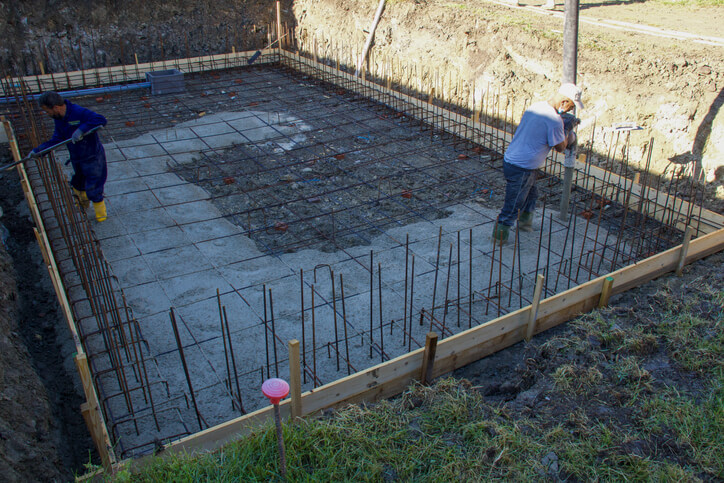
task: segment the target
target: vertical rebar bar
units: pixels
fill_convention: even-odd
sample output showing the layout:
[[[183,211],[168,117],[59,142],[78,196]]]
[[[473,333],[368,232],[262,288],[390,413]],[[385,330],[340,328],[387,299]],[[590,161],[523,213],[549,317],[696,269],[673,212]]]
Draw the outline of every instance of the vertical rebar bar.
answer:
[[[173,308],[170,308],[170,318],[176,341],[179,354],[189,390],[200,430],[204,429],[203,428],[201,414],[200,414],[197,403],[186,361],[183,348],[178,329]]]
[[[302,355],[302,364],[303,382],[305,385],[307,381],[307,377],[306,370],[307,369],[306,354],[305,324],[304,315],[305,310],[304,297],[304,282],[303,269],[300,269],[300,279],[301,313],[301,335],[302,343],[301,341]]]
[[[342,312],[344,331],[345,351],[347,366],[347,371],[349,376],[351,373],[351,366],[349,352],[349,341],[347,325],[345,298],[344,290],[343,277],[340,273],[340,287],[342,308]]]
[[[221,331],[224,351],[226,371],[227,375],[227,387],[232,395],[232,408],[235,409],[235,401],[233,397],[233,392],[231,384],[230,368],[229,361],[226,338],[226,333],[224,330],[224,322],[223,311],[221,302],[219,289],[217,288],[216,292],[217,298],[217,302],[219,314]]]
[[[235,379],[235,383],[237,392],[237,400],[241,414],[246,414],[246,411],[243,406],[242,397],[240,389],[239,380],[232,340],[229,325],[226,309],[226,307],[222,307],[226,336],[228,340],[229,350],[231,358],[234,375]],[[233,391],[232,394],[233,397]]]
[[[442,326],[441,333],[441,338],[445,338],[446,319],[448,311],[449,291],[449,285],[451,272],[452,262],[452,257],[453,245],[454,244],[450,243],[447,274],[445,292],[444,306]]]
[[[369,350],[369,358],[372,359],[374,341],[373,330],[373,313],[374,315],[373,307],[374,289],[373,291],[374,279],[374,271],[373,250],[370,250],[370,286],[369,291],[370,295],[369,306],[369,341],[370,345]]]
[[[442,226],[440,226],[439,230],[437,251],[435,267],[434,282],[432,298],[431,318],[434,318],[434,313],[436,301],[436,295],[438,276],[439,263],[441,244],[442,230]]]
[[[379,320],[380,342],[380,348],[381,362],[384,362],[384,342],[383,319],[383,311],[382,288],[382,276],[381,263],[378,263],[378,280]]]
[[[313,383],[314,387],[317,387],[317,371],[316,348],[316,329],[315,306],[315,286],[313,283],[311,286],[311,303],[312,325],[312,344],[313,366]]]
[[[277,340],[275,324],[275,319],[273,307],[273,296],[271,288],[269,290],[269,298],[271,321],[272,340],[273,346],[273,352],[274,358],[275,372],[277,379],[279,376],[279,369],[277,347],[276,340]]]
[[[266,367],[267,376],[270,372],[270,357],[268,343],[268,322],[267,305],[266,286],[264,283],[262,287],[263,295],[263,302],[264,306],[263,311],[264,335],[265,341]]]

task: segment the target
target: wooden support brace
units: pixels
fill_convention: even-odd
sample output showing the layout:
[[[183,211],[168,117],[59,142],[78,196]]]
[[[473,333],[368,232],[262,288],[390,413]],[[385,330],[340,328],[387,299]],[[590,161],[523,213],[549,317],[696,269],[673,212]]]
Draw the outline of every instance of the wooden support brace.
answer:
[[[614,278],[609,276],[604,279],[601,293],[598,304],[598,308],[604,307],[608,305],[612,290]]]
[[[437,334],[433,332],[427,333],[421,370],[420,381],[423,384],[428,384],[432,378],[433,371],[438,338]]]
[[[116,462],[112,449],[106,427],[100,412],[99,402],[92,381],[92,377],[86,356],[83,352],[75,355],[74,359],[84,390],[87,402],[81,405],[81,411],[96,446],[99,452],[104,467],[110,471],[111,467]]]
[[[540,274],[537,276],[533,299],[531,304],[525,337],[526,341],[530,341],[534,333],[538,310],[540,302],[543,285],[545,279],[544,275]]]
[[[692,237],[693,231],[692,226],[687,226],[686,228],[681,246],[679,258],[675,272],[677,276],[681,276],[683,272],[683,268],[686,263],[686,259],[690,242]]]
[[[276,1],[276,18],[277,26],[276,24],[277,36],[277,43],[278,41],[277,47],[280,52],[282,48],[282,39],[281,22],[280,5],[280,1]]]
[[[40,248],[44,263],[50,270],[50,265],[51,265],[48,253],[43,241],[42,237],[36,227],[33,227],[34,234],[37,242]]]
[[[301,380],[300,371],[300,356],[299,341],[295,339],[288,342],[289,354],[290,385],[291,405],[291,414],[292,420],[302,416]]]

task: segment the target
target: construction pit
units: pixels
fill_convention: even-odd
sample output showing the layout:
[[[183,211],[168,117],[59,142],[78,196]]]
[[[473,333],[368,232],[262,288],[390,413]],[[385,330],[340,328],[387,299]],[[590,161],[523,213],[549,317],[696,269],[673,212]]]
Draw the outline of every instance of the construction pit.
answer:
[[[301,405],[303,414],[349,401],[373,399],[396,392],[384,380],[385,376],[398,388],[418,374],[428,333],[436,333],[442,343],[468,339],[469,348],[453,347],[431,375],[455,368],[527,337],[661,272],[722,248],[722,217],[700,208],[703,193],[683,169],[664,187],[645,171],[635,175],[625,158],[626,132],[601,132],[580,149],[581,154],[597,152],[597,141],[609,147],[602,167],[577,162],[567,217],[560,210],[563,172],[559,156],[550,156],[537,183],[540,195],[533,232],[514,231],[504,247],[489,239],[505,195],[502,155],[513,130],[506,104],[492,96],[458,106],[420,90],[406,94],[298,54],[278,50],[247,66],[251,52],[229,54],[217,63],[180,61],[170,67],[187,71],[181,91],[160,96],[127,82],[106,91],[72,99],[109,119],[102,132],[109,172],[105,193],[109,220],[99,223],[74,205],[64,178],[70,173],[65,149],[23,170],[46,260],[79,350],[76,360],[89,400],[86,419],[105,462],[145,455],[178,445],[185,449],[211,448],[245,425],[268,416],[269,403],[259,390],[264,379],[300,374],[299,392],[325,400]],[[37,136],[48,136],[51,126],[25,92],[16,94],[25,119],[36,121]],[[640,264],[643,268],[617,287],[614,274]],[[341,379],[361,387],[347,394],[335,388]],[[566,316],[541,308],[564,300]],[[292,340],[299,341],[299,354],[289,354]],[[402,375],[379,375],[409,365]],[[135,72],[161,70],[150,63]],[[203,434],[203,441],[183,446]]]

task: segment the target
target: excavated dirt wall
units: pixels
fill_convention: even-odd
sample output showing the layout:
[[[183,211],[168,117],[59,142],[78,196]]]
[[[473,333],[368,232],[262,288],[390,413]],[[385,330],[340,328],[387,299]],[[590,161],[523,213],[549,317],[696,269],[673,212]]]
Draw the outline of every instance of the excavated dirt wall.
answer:
[[[724,118],[719,112],[724,99],[724,71],[720,45],[636,33],[625,28],[603,27],[581,20],[579,32],[578,82],[584,87],[587,104],[580,133],[586,140],[595,124],[598,131],[619,123],[632,123],[644,129],[632,133],[627,155],[630,162],[643,163],[651,137],[656,138],[652,162],[657,171],[671,170],[671,162],[698,162],[708,182],[713,182],[724,157]],[[8,20],[0,26],[0,36],[10,40],[0,47],[0,64],[8,70],[37,74],[41,66],[56,72],[79,65],[114,65],[146,60],[216,53],[237,49],[256,49],[266,44],[268,25],[275,23],[276,10],[274,2],[220,0],[216,2],[170,1],[79,2],[31,0],[0,2],[0,14]],[[480,0],[450,2],[439,0],[388,0],[376,33],[373,51],[404,65],[416,65],[440,72],[454,71],[479,88],[488,87],[517,100],[546,98],[561,80],[563,19],[550,13]],[[285,0],[281,2],[282,22],[329,44],[347,43],[359,49],[364,43],[378,2],[357,0]],[[598,15],[615,18],[614,8],[621,12],[620,19],[715,36],[723,19],[721,8],[668,5],[604,5],[581,1],[581,19],[595,20]],[[61,45],[66,54],[59,55]]]

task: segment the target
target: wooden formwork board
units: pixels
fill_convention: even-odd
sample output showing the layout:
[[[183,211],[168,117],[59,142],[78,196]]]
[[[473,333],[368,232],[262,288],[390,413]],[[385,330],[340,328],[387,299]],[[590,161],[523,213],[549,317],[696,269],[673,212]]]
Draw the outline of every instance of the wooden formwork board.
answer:
[[[242,66],[247,64],[248,60],[256,51],[244,51],[152,62],[129,64],[118,66],[88,69],[59,73],[10,78],[6,81],[15,87],[16,92],[20,92],[20,86],[23,86],[25,94],[33,94],[43,92],[47,90],[66,90],[82,88],[92,85],[102,86],[146,80],[146,73],[150,72],[173,69],[177,69],[187,73],[201,72]],[[13,96],[13,92],[7,92],[5,84],[0,84],[0,96]],[[254,64],[262,64],[276,61],[263,56],[256,60]],[[277,53],[278,49],[270,49],[272,53]]]
[[[42,219],[31,184],[24,166],[20,164],[16,168],[19,175],[26,200],[35,223],[34,232],[59,303],[70,332],[76,351],[74,358],[83,387],[86,399],[80,408],[92,438],[98,450],[105,468],[111,468],[116,461],[110,438],[100,406],[98,395],[93,382],[86,356],[83,349],[73,314]],[[14,161],[19,161],[21,157],[12,124],[3,117],[1,121],[6,131]]]
[[[486,125],[476,120],[474,115],[470,118],[364,79],[359,78],[347,72],[286,51],[282,51],[282,58],[288,62],[297,62],[327,75],[331,82],[361,95],[373,90],[409,106],[405,113],[409,116],[432,125],[436,128],[468,140],[477,142],[477,132],[497,140],[498,145],[489,147],[500,150],[512,140],[513,133]],[[689,221],[685,214],[689,213],[701,218],[700,223],[693,227],[695,235],[710,233],[724,227],[724,216],[700,207],[681,199],[640,184],[604,169],[577,161],[575,170],[588,172],[594,178],[607,181],[607,185],[596,193],[622,204],[628,203],[629,208],[637,211],[642,204],[648,208],[652,217],[661,222],[683,231]],[[557,168],[563,164],[563,154],[553,151],[551,155],[554,162],[543,167],[543,171],[551,175],[557,175]],[[591,179],[574,176],[574,184],[589,191],[592,187]]]
[[[585,164],[577,160],[575,170],[586,171],[592,176],[600,180],[607,180],[608,184],[602,189],[596,188],[596,194],[624,205],[628,204],[629,208],[637,212],[642,205],[648,206],[653,205],[651,216],[661,222],[682,231],[691,223],[687,214],[701,218],[700,222],[692,227],[695,235],[710,233],[724,227],[724,216],[706,209],[684,200],[642,185],[629,179],[595,166]],[[577,185],[587,190],[592,189],[592,180],[576,180]],[[558,157],[563,156],[557,153]]]
[[[682,246],[678,246],[644,260],[550,297],[540,302],[534,328],[534,333],[539,333],[593,309],[598,305],[604,287],[610,284],[607,279],[613,278],[614,282],[610,289],[612,294],[618,294],[676,269],[681,257]],[[325,409],[362,401],[374,401],[398,394],[419,377],[423,359],[424,347],[305,393],[301,396],[302,415],[309,415]],[[503,349],[524,339],[532,308],[528,306],[438,342],[432,376],[438,377]],[[272,421],[272,406],[257,411],[187,437],[169,445],[161,455],[181,453],[193,453],[213,450]],[[689,263],[724,249],[724,228],[690,241],[684,262]],[[280,405],[282,416],[290,416],[290,400],[285,400]],[[136,468],[143,466],[144,459],[134,462]]]

